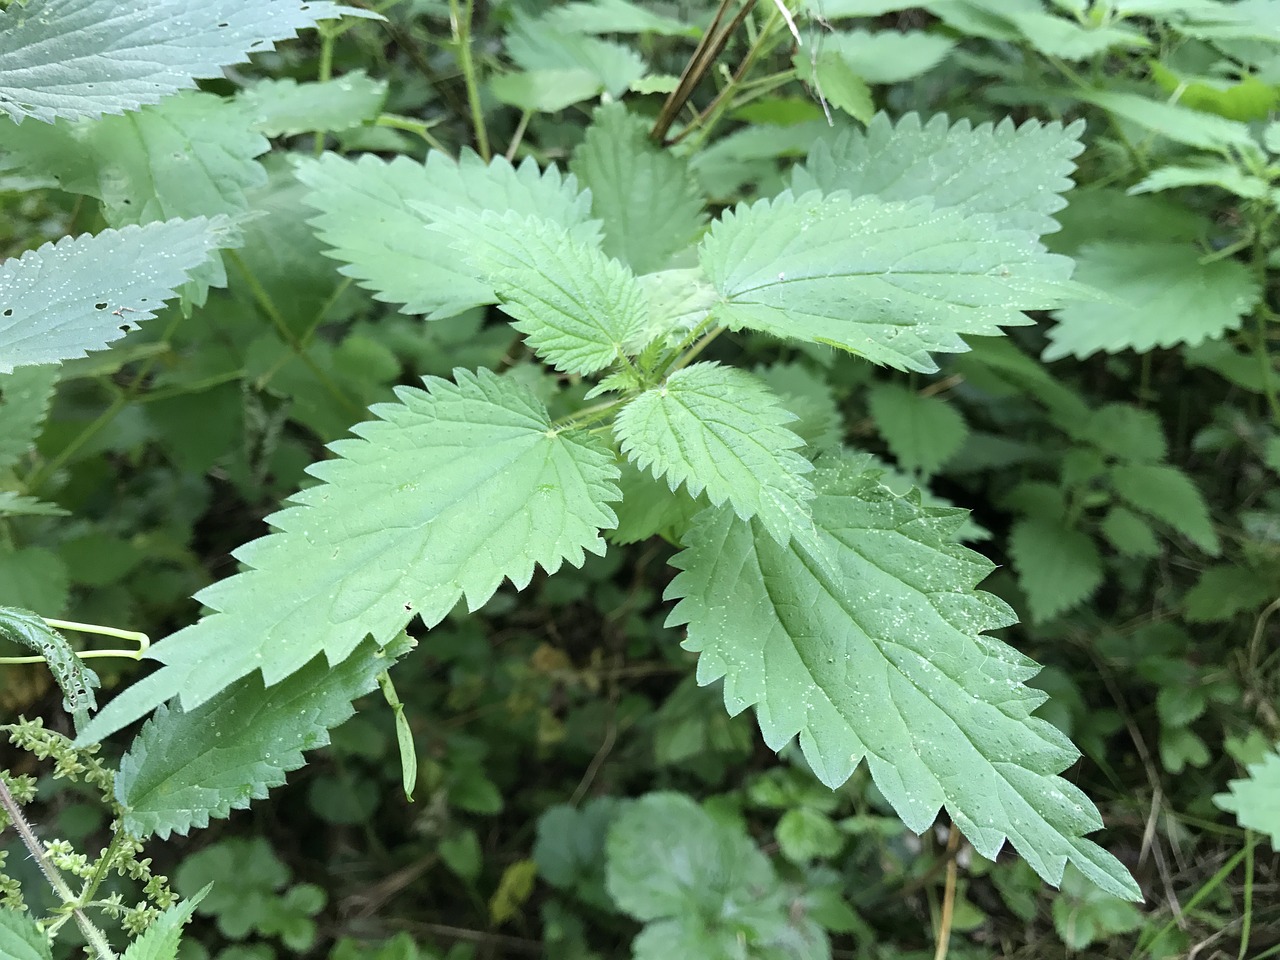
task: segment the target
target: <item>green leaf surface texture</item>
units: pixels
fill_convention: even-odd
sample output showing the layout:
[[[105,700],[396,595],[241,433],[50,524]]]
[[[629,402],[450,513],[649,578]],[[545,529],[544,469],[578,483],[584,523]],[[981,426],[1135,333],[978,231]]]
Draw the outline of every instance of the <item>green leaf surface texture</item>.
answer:
[[[511,213],[505,215],[489,212],[478,218],[467,214],[442,219],[439,225],[472,267],[472,274],[483,279],[494,291],[503,311],[513,318],[513,328],[524,334],[530,348],[561,372],[590,374],[618,362],[647,327],[649,299],[630,270],[591,241],[576,238],[568,229],[553,221]]]
[[[9,960],[53,960],[49,940],[45,934],[37,925],[33,916],[26,912],[8,908],[0,908],[0,955]]]
[[[794,169],[791,188],[798,196],[815,189],[828,193],[847,189],[854,197],[873,194],[886,201],[907,201],[929,196],[938,207],[957,207],[969,214],[990,214],[1003,226],[1045,235],[1059,229],[1052,215],[1067,205],[1061,194],[1072,187],[1073,160],[1082,150],[1083,123],[1067,125],[1029,121],[1017,126],[1010,120],[975,127],[965,120],[951,125],[945,115],[936,115],[924,123],[917,113],[908,114],[895,124],[882,112],[864,130],[850,129],[816,140],[804,164]]]
[[[933,474],[962,447],[969,431],[962,416],[955,407],[937,396],[925,395],[897,383],[877,383],[867,393],[868,408],[880,433],[902,469],[927,475]]]
[[[1111,482],[1122,500],[1134,509],[1163,522],[1190,540],[1208,554],[1215,556],[1220,552],[1220,542],[1203,495],[1190,477],[1178,468],[1165,464],[1126,464],[1117,466],[1110,473]]]
[[[0,517],[9,516],[67,516],[70,512],[57,505],[43,501],[37,498],[18,494],[13,491],[0,490]]]
[[[143,934],[133,941],[120,960],[175,960],[178,954],[182,933],[198,905],[211,888],[206,885],[204,889],[161,912]]]
[[[899,83],[921,75],[937,66],[955,45],[955,41],[938,34],[907,30],[884,30],[878,31],[853,30],[833,32],[823,37],[823,51],[837,54],[854,73],[870,84],[888,84]]]
[[[0,374],[0,473],[16,465],[31,449],[42,428],[50,407],[59,372],[57,365],[22,367],[6,374]]]
[[[167,665],[132,687],[106,707],[83,734],[87,742],[107,735],[178,693],[186,710],[193,710],[239,678],[261,669],[267,687],[280,682],[323,651],[332,665],[342,662],[368,634],[385,645],[417,615],[433,627],[464,597],[472,611],[488,600],[505,578],[523,590],[538,566],[552,573],[566,560],[581,566],[585,551],[604,554],[600,531],[617,523],[609,502],[619,500],[615,456],[605,443],[587,433],[555,430],[544,407],[527,386],[485,370],[472,373],[458,369],[453,382],[427,377],[424,389],[397,387],[398,402],[372,406],[376,418],[352,428],[357,437],[329,445],[335,457],[307,468],[321,483],[294,495],[291,506],[267,518],[277,532],[247,544],[233,554],[249,569],[199,592],[197,599],[216,612],[153,646],[151,656]]]
[[[387,96],[387,82],[373,79],[362,71],[354,71],[330,80],[300,83],[290,78],[266,78],[257,81],[237,94],[236,99],[245,109],[248,121],[257,132],[269,137],[290,136],[313,131],[343,131],[373,120],[377,117]]]
[[[1103,578],[1102,558],[1092,539],[1086,534],[1051,517],[1029,517],[1016,522],[1010,534],[1009,545],[1010,555],[1033,620],[1043,622],[1083,602],[1101,585]]]
[[[1247,124],[1196,110],[1180,104],[1161,101],[1122,91],[1089,90],[1078,93],[1082,99],[1101,108],[1114,116],[1178,143],[1204,150],[1224,152],[1231,148],[1251,153],[1256,151],[1256,144]]]
[[[980,854],[993,859],[1006,839],[1048,882],[1059,883],[1068,860],[1109,893],[1137,900],[1139,890],[1120,863],[1083,835],[1103,825],[1088,797],[1058,774],[1079,756],[1061,731],[1031,714],[1046,695],[1023,684],[1039,670],[1035,663],[983,632],[1014,623],[1012,611],[1002,602],[973,588],[993,568],[989,562],[953,541],[964,511],[921,507],[918,495],[898,497],[879,484],[866,459],[850,458],[818,465],[813,513],[834,573],[797,540],[781,547],[758,520],[742,521],[723,506],[700,514],[673,563],[681,572],[667,590],[678,601],[669,623],[689,625],[685,647],[699,653],[698,681],[705,685],[723,677],[725,705],[732,715],[754,705],[765,742],[779,750],[795,735],[815,775],[832,788],[844,782],[865,757],[877,786],[911,830],[923,832],[943,806]]]
[[[590,221],[590,197],[579,192],[575,178],[562,176],[554,166],[541,173],[531,159],[517,167],[499,158],[487,165],[472,152],[465,152],[457,161],[432,151],[424,164],[401,156],[388,162],[367,153],[354,161],[330,154],[298,161],[297,178],[311,189],[305,202],[320,213],[311,222],[323,242],[331,247],[328,255],[345,263],[339,270],[373,292],[379,300],[403,305],[402,312],[439,320],[497,300],[492,287],[476,277],[463,252],[452,247],[446,236],[428,231],[439,212],[478,216],[487,210],[546,219],[568,228],[579,241],[596,238],[598,225]]]
[[[766,386],[746,372],[707,361],[674,372],[661,386],[650,389],[626,405],[615,418],[614,432],[626,456],[641,469],[666,480],[672,492],[682,485],[693,498],[704,493],[714,506],[728,501],[739,518],[758,517],[774,537],[785,543],[795,529],[811,524],[808,505],[815,492],[806,475],[813,469],[808,459],[796,452],[805,442],[785,425],[797,419]]]
[[[937,209],[929,199],[890,203],[873,196],[854,198],[839,192],[825,196],[815,191],[798,198],[789,194],[739,207],[716,223],[701,244],[701,263],[720,298],[715,313],[728,327],[757,329],[779,337],[840,347],[875,362],[903,370],[931,373],[937,369],[930,352],[958,353],[968,350],[960,334],[995,335],[1004,326],[1029,323],[1022,310],[1049,308],[1062,300],[1060,285],[1068,279],[1072,266],[1068,259],[1047,253],[1027,231],[1000,228],[989,216],[967,216],[956,208]]]
[[[42,617],[31,611],[12,607],[0,606],[0,636],[29,649],[44,658],[54,679],[64,694],[63,708],[70,713],[82,709],[97,709],[94,691],[100,684],[96,673],[84,665],[66,638],[46,623]]]
[[[1246,265],[1230,258],[1201,264],[1201,253],[1194,245],[1162,242],[1134,243],[1097,242],[1085,245],[1077,256],[1077,281],[1100,290],[1112,299],[1070,302],[1053,313],[1057,322],[1047,333],[1051,342],[1042,355],[1048,362],[1072,355],[1081,360],[1101,351],[1112,353],[1127,349],[1143,352],[1183,344],[1196,345],[1222,336],[1226,331],[1237,329],[1259,298],[1258,283]]]
[[[1214,802],[1219,808],[1235,814],[1241,827],[1258,831],[1269,837],[1273,850],[1280,851],[1280,748],[1273,748],[1260,762],[1248,765],[1246,778],[1229,781],[1228,792],[1214,796]]]
[[[102,349],[153,316],[174,293],[220,247],[233,245],[225,219],[196,218],[152,223],[60,240],[0,263],[0,302],[6,305],[0,316],[0,375],[18,366],[53,363]]]
[[[512,61],[527,71],[560,70],[583,70],[596,75],[603,89],[616,100],[645,74],[647,68],[641,56],[629,47],[593,36],[563,30],[548,18],[534,19],[518,13],[506,33],[506,49]]]
[[[591,193],[592,214],[603,222],[605,252],[629,265],[638,275],[664,268],[674,254],[691,245],[705,223],[704,199],[697,191],[685,160],[655,146],[648,136],[649,122],[628,113],[621,103],[613,103],[598,108],[580,146],[575,151],[570,169]]]
[[[240,63],[320,21],[347,15],[380,18],[371,13],[318,0],[124,0],[33,0],[12,5],[0,15],[0,110],[19,122],[26,116],[51,123],[55,118],[76,119],[121,113],[155,102],[181,89],[195,87],[194,80],[221,77],[223,66]]]
[[[121,761],[114,795],[125,809],[124,828],[140,839],[157,834],[163,839],[207,826],[211,818],[224,818],[286,782],[285,774],[304,765],[303,752],[329,744],[329,731],[353,715],[352,701],[376,689],[378,674],[390,668],[397,654],[406,652],[410,643],[393,644],[386,650],[367,640],[351,656],[332,669],[319,657],[277,684],[266,689],[257,673],[240,679],[212,699],[187,713],[180,705],[162,706],[148,721]]]

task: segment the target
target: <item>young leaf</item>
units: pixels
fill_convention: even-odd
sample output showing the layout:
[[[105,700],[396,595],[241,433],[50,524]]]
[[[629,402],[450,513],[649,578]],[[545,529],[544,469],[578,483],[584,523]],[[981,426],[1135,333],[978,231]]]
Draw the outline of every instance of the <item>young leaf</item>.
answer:
[[[1175,103],[1151,99],[1124,91],[1091,90],[1078,92],[1081,99],[1091,103],[1116,116],[1176,142],[1201,149],[1226,153],[1231,148],[1251,153],[1256,152],[1256,144],[1247,124],[1206,113]]]
[[[1110,473],[1111,482],[1119,496],[1136,510],[1165,523],[1197,545],[1208,554],[1215,556],[1220,552],[1219,540],[1210,517],[1207,503],[1193,481],[1177,467],[1161,464],[1133,464],[1116,466]]]
[[[320,657],[279,683],[264,689],[260,675],[246,676],[189,713],[179,705],[162,706],[143,728],[122,760],[115,784],[115,797],[125,809],[124,827],[139,840],[157,834],[163,839],[207,826],[210,818],[226,818],[232,810],[247,808],[252,800],[264,798],[271,788],[285,784],[285,774],[304,765],[303,752],[328,744],[329,731],[353,715],[352,701],[377,688],[377,676],[411,647],[407,641],[384,649],[367,640],[349,657],[333,669]]]
[[[42,429],[51,402],[59,371],[57,365],[24,367],[7,374],[0,374],[0,472],[6,471],[28,453]]]
[[[123,3],[118,0],[29,0],[0,11],[0,109],[18,122],[28,116],[51,123],[56,118],[75,119],[122,113],[159,100],[181,89],[195,87],[193,79],[222,77],[221,67],[246,61],[250,53],[261,52],[319,21],[347,15],[381,19],[380,15],[320,0],[261,0],[249,5],[240,0],[157,0]]]
[[[52,363],[102,349],[152,316],[217,248],[233,245],[227,222],[222,218],[165,221],[104,231],[96,236],[67,237],[0,264],[0,302],[6,306],[0,314],[0,375],[19,366]]]
[[[908,114],[894,125],[883,112],[875,117],[864,132],[854,129],[816,140],[805,163],[792,171],[792,189],[798,196],[816,188],[827,194],[846,189],[856,197],[871,194],[885,201],[906,201],[929,197],[937,207],[957,207],[966,214],[990,214],[1003,227],[1031,231],[1038,235],[1059,229],[1052,215],[1067,204],[1060,194],[1072,186],[1073,159],[1084,149],[1079,139],[1083,123],[1066,126],[1028,121],[1017,127],[1011,120],[974,127],[966,120],[949,125],[946,115],[936,115],[923,124],[918,114]]]
[[[53,960],[53,956],[48,938],[37,924],[33,916],[28,913],[9,908],[0,908],[0,955],[9,960]]]
[[[54,504],[38,500],[37,498],[20,495],[13,491],[6,491],[0,490],[0,517],[9,516],[68,516],[70,512]]]
[[[875,385],[868,392],[868,407],[879,431],[903,470],[928,476],[933,474],[964,445],[968,430],[964,419],[954,406],[935,396],[926,396],[896,383],[883,382]]]
[[[561,30],[549,17],[535,19],[517,13],[506,35],[507,53],[516,64],[527,71],[579,69],[594,73],[605,91],[613,98],[619,98],[634,82],[646,73],[645,61],[631,48],[595,37]]]
[[[1102,559],[1092,539],[1086,534],[1049,517],[1030,517],[1017,522],[1010,533],[1009,550],[1022,589],[1026,596],[1032,619],[1038,622],[1046,621],[1086,600],[1103,581]]]
[[[1054,313],[1057,324],[1049,330],[1050,345],[1044,350],[1043,359],[1050,361],[1072,356],[1083,359],[1099,351],[1114,352],[1130,348],[1139,352],[1182,344],[1195,345],[1239,327],[1260,296],[1256,280],[1245,264],[1226,258],[1202,265],[1199,252],[1194,245],[1162,242],[1134,243],[1099,242],[1086,245],[1079,253],[1076,279],[1107,294],[1112,300],[1068,303]]]
[[[63,707],[68,712],[96,708],[96,700],[93,690],[101,685],[96,673],[85,666],[67,640],[56,630],[51,627],[38,615],[28,610],[0,606],[0,635],[10,641],[26,647],[44,658],[54,679],[64,694]]]
[[[206,886],[195,894],[161,912],[143,934],[136,939],[123,954],[121,960],[176,960],[182,933],[185,926],[190,920],[195,909],[212,887]]]
[[[930,201],[886,202],[876,198],[812,192],[796,199],[789,194],[738,208],[715,224],[701,245],[701,263],[722,300],[715,312],[729,327],[759,329],[782,338],[833,345],[897,369],[932,372],[938,369],[929,352],[958,353],[968,349],[959,334],[996,334],[1001,326],[1029,323],[1022,311],[1049,307],[1062,299],[1060,285],[1070,275],[1071,261],[1045,252],[1026,231],[997,229],[989,216],[968,217],[956,208],[936,209]]]
[[[1015,622],[1006,604],[973,588],[992,568],[986,560],[951,541],[964,512],[921,507],[918,496],[896,497],[877,482],[865,459],[852,458],[819,467],[812,514],[839,573],[831,574],[796,540],[784,548],[765,532],[759,520],[742,521],[722,506],[701,513],[673,564],[682,571],[668,588],[668,597],[681,599],[669,622],[689,624],[686,647],[699,653],[698,678],[703,685],[723,677],[725,704],[732,715],[754,704],[766,743],[779,750],[795,735],[817,777],[833,788],[846,780],[865,756],[876,785],[911,829],[922,833],[943,805],[980,854],[993,859],[1007,838],[1048,882],[1060,883],[1065,862],[1074,862],[1094,883],[1117,895],[1137,900],[1140,891],[1119,862],[1082,835],[1103,825],[1085,794],[1055,774],[1074,762],[1078,754],[1056,727],[1031,715],[1045,695],[1022,684],[1038,671],[1034,663],[983,632]]]
[[[694,498],[704,493],[716,506],[727,501],[742,520],[758,516],[767,530],[784,544],[799,524],[808,525],[813,488],[806,476],[813,466],[796,451],[805,442],[784,426],[795,419],[769,390],[745,372],[706,361],[675,372],[660,386],[649,390],[625,406],[615,419],[614,432],[628,458],[642,470],[648,470],[657,478],[665,477],[672,492],[683,485]]]
[[[300,83],[290,78],[263,78],[236,94],[236,101],[244,107],[249,124],[259,133],[269,137],[290,136],[313,131],[344,131],[377,118],[387,94],[387,82],[372,79],[362,71],[354,71],[337,78],[318,82]]]
[[[639,275],[665,267],[672,256],[692,243],[705,222],[704,200],[695,187],[685,160],[655,146],[648,136],[648,122],[630,114],[620,102],[598,107],[581,145],[575,151],[570,168],[591,194],[593,215],[604,223],[604,252],[627,263]]]
[[[478,277],[492,287],[504,311],[514,319],[513,327],[526,335],[528,345],[556,369],[571,373],[590,374],[618,362],[626,353],[624,345],[633,342],[647,325],[648,300],[630,270],[592,243],[575,238],[571,232],[553,221],[510,213],[503,216],[490,211],[481,217],[452,215],[440,219],[437,228],[448,234]]]
[[[590,197],[580,192],[573,177],[562,177],[554,166],[542,174],[531,159],[516,167],[499,158],[487,165],[474,154],[466,151],[457,161],[432,151],[424,164],[400,156],[388,162],[366,153],[353,162],[332,154],[297,161],[297,178],[312,190],[304,201],[320,213],[312,222],[322,240],[333,247],[327,254],[345,263],[340,272],[355,279],[382,301],[404,304],[403,312],[439,319],[454,316],[472,307],[495,303],[493,288],[476,278],[463,253],[427,229],[434,219],[426,209],[476,216],[487,210],[542,218],[565,226],[577,240],[590,241],[597,235],[594,226],[588,225]]]
[[[490,372],[456,370],[456,383],[428,377],[425,389],[397,388],[399,402],[374,405],[376,419],[353,428],[358,437],[329,445],[337,456],[308,468],[322,482],[293,496],[293,505],[267,518],[277,532],[241,547],[234,555],[249,568],[198,593],[197,598],[216,612],[156,644],[150,654],[166,666],[124,692],[101,711],[82,735],[86,743],[102,738],[178,693],[186,710],[193,710],[235,681],[261,668],[266,686],[280,682],[323,651],[332,665],[342,662],[368,634],[385,645],[417,615],[434,627],[462,597],[473,611],[490,598],[505,577],[524,589],[538,565],[553,573],[566,560],[580,566],[585,551],[604,554],[600,531],[617,522],[608,502],[618,500],[614,456],[604,443],[587,433],[558,431],[529,387]]]
[[[1273,849],[1280,852],[1280,747],[1272,749],[1260,762],[1247,766],[1248,777],[1230,781],[1227,792],[1213,796],[1214,803],[1221,809],[1235,814],[1241,826],[1264,833],[1269,837]]]

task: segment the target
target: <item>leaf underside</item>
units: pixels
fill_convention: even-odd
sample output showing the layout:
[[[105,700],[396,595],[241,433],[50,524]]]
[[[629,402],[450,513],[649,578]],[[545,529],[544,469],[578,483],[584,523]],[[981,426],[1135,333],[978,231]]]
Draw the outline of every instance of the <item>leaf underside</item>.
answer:
[[[463,598],[474,611],[507,579],[523,589],[538,566],[552,573],[566,560],[580,566],[587,551],[604,554],[600,531],[617,523],[608,503],[619,499],[615,458],[606,445],[586,432],[558,433],[529,387],[487,371],[454,370],[456,382],[426,378],[426,389],[397,388],[399,402],[374,405],[377,418],[352,428],[358,437],[329,445],[336,457],[313,465],[308,471],[323,482],[292,497],[293,505],[267,518],[277,532],[245,545],[234,554],[248,569],[201,592],[196,598],[216,612],[153,646],[151,656],[167,665],[120,695],[93,720],[81,739],[93,743],[178,694],[185,709],[193,710],[236,680],[260,669],[267,686],[280,682],[323,651],[332,665],[342,662],[368,634],[385,645],[416,615],[433,627]]]
[[[19,122],[26,116],[51,123],[55,118],[75,119],[122,113],[157,101],[181,89],[194,87],[194,79],[221,77],[221,67],[242,62],[320,21],[347,15],[380,18],[370,12],[342,7],[326,0],[196,0],[29,0],[0,13],[0,110]]]
[[[943,806],[981,855],[993,859],[1006,839],[1048,882],[1059,883],[1068,860],[1107,892],[1136,900],[1139,890],[1120,863],[1083,835],[1103,825],[1088,797],[1057,775],[1079,756],[1058,728],[1030,714],[1046,697],[1023,683],[1039,670],[1033,662],[983,632],[1015,622],[1006,604],[973,588],[993,568],[987,561],[952,541],[964,511],[920,507],[918,496],[898,497],[879,485],[863,458],[819,465],[812,513],[834,573],[799,541],[780,547],[758,520],[742,521],[722,506],[700,514],[673,564],[681,570],[667,594],[680,600],[669,622],[688,624],[687,647],[699,653],[698,678],[703,685],[724,678],[724,698],[731,715],[754,705],[765,741],[776,750],[798,734],[806,758],[821,780],[833,787],[845,781],[864,757],[879,788],[910,828],[922,833]]]

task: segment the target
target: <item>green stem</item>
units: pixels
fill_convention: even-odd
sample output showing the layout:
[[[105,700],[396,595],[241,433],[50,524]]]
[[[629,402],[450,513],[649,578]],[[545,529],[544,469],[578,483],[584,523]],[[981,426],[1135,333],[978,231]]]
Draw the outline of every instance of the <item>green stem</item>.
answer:
[[[552,422],[552,426],[559,432],[571,428],[579,428],[604,417],[610,412],[623,404],[626,400],[616,399],[596,404],[560,418]]]
[[[374,121],[375,125],[404,131],[419,136],[434,150],[449,155],[449,151],[430,131],[430,127],[435,124],[393,114],[382,114]]]
[[[471,48],[471,30],[474,7],[474,0],[466,0],[465,10],[460,7],[458,0],[449,0],[450,19],[454,43],[460,68],[463,74],[478,153],[487,164],[490,160],[491,154],[487,130],[480,99],[480,93]]]
[[[336,35],[326,22],[319,22],[316,27],[321,37],[321,46],[317,78],[321,82],[325,82],[331,79],[333,54]],[[323,131],[317,131],[314,136],[313,152],[317,157],[323,152],[325,135]]]
[[[1243,897],[1244,903],[1238,960],[1245,960],[1251,935],[1251,929],[1255,867],[1254,858],[1254,848],[1255,838],[1252,830],[1246,829],[1245,843],[1246,843],[1245,875]]]

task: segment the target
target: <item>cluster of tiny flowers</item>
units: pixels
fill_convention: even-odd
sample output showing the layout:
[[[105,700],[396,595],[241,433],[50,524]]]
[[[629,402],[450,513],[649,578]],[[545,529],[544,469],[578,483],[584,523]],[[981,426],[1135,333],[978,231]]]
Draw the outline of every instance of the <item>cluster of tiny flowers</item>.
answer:
[[[11,743],[41,760],[50,759],[54,761],[54,777],[81,780],[99,790],[105,801],[114,805],[114,774],[95,755],[98,747],[76,748],[71,740],[61,734],[45,728],[41,718],[29,720],[21,716],[18,723],[0,727],[8,731]]]

